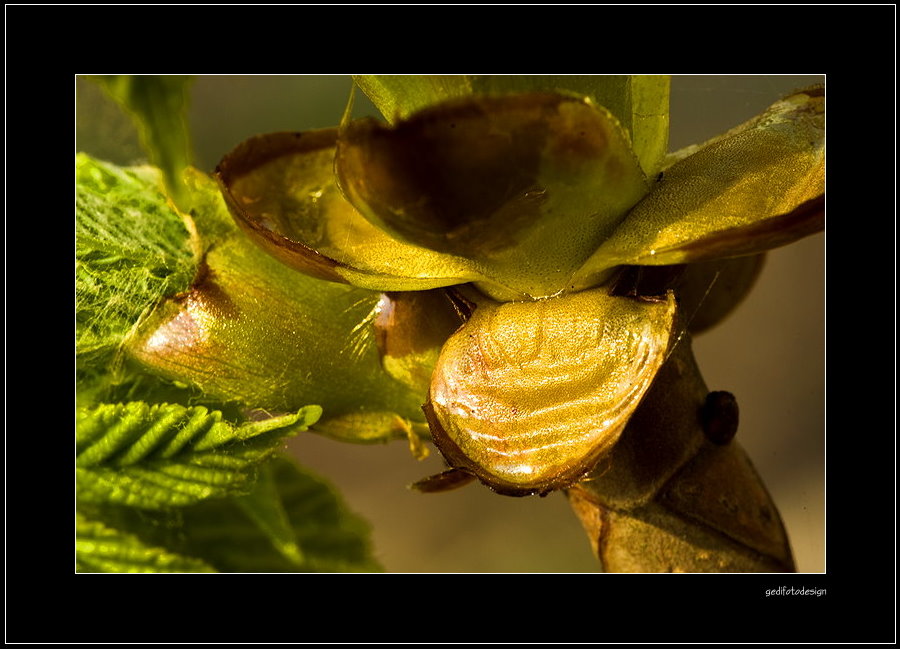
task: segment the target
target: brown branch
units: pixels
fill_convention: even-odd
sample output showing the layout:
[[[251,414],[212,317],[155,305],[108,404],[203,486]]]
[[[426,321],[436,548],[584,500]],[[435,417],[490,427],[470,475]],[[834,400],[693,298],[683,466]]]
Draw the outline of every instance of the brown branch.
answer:
[[[697,366],[687,337],[674,350],[612,453],[583,481],[566,491],[572,507],[584,526],[592,547],[607,572],[791,572],[794,565],[787,536],[775,505],[742,449],[721,430],[736,425],[736,409],[728,399],[711,399],[705,409],[708,391]],[[725,408],[718,419],[716,408]]]

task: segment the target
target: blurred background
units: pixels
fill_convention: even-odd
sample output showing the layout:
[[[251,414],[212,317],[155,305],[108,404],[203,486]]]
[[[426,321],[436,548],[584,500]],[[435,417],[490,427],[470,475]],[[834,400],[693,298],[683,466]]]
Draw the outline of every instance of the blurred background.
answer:
[[[825,233],[770,253],[756,287],[728,320],[693,341],[699,364],[710,390],[728,390],[737,396],[741,420],[737,438],[753,461],[782,514],[800,573],[825,571],[824,408],[824,263]],[[408,491],[407,484],[444,469],[436,450],[426,462],[414,461],[404,442],[373,446],[346,445],[310,434],[291,440],[290,451],[305,465],[328,479],[341,491],[350,508],[371,521],[377,557],[389,572],[598,572],[585,534],[562,494],[525,498],[501,497],[476,483],[449,493],[424,495]],[[351,89],[350,76],[198,76],[192,87],[189,118],[198,167],[210,172],[225,153],[250,135],[272,131],[323,128],[338,124]],[[751,118],[787,92],[824,80],[824,76],[673,76],[671,90],[670,151],[705,140]],[[132,124],[93,84],[76,78],[76,149],[122,165],[144,161]],[[365,97],[357,92],[353,115],[378,114]]]

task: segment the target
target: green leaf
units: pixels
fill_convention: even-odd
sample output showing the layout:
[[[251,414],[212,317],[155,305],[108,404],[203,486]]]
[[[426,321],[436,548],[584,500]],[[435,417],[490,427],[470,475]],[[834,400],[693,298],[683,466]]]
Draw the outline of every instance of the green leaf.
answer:
[[[200,239],[205,250],[240,235],[233,218],[224,204],[222,196],[208,174],[190,166],[184,173],[185,184],[191,196],[191,208],[189,212],[190,217],[194,223]]]
[[[278,490],[278,486],[271,466],[267,465],[262,468],[251,493],[245,496],[236,497],[235,501],[242,510],[269,539],[273,546],[283,557],[296,566],[301,567],[305,561],[302,550],[297,543],[296,537]]]
[[[164,301],[139,326],[126,345],[127,356],[154,375],[194,387],[210,399],[276,412],[291,412],[310,402],[321,405],[325,414],[313,429],[345,440],[372,442],[405,437],[410,425],[425,424],[421,408],[425,395],[392,379],[382,368],[373,321],[377,317],[380,294],[302,275],[268,254],[234,227],[214,180],[200,173],[188,173],[189,188],[195,195],[193,216],[204,244],[210,231],[215,243],[207,252],[203,269],[188,292]]]
[[[304,407],[298,413],[235,426],[222,420],[222,413],[201,406],[189,408],[173,404],[149,405],[141,401],[124,404],[105,404],[78,410],[76,424],[76,458],[77,498],[84,502],[109,502],[150,509],[191,504],[202,499],[247,491],[255,480],[257,465],[278,450],[285,436],[307,428],[318,419],[321,409],[317,406]]]
[[[143,147],[149,153],[151,162],[163,171],[166,187],[175,202],[184,210],[188,207],[188,198],[181,179],[181,172],[191,164],[191,152],[186,119],[187,98],[186,91],[193,78],[187,76],[125,75],[107,75],[90,77],[101,85],[105,92],[128,112],[136,124]]]
[[[287,458],[277,457],[267,463],[260,487],[245,498],[212,499],[177,509],[151,511],[112,505],[87,505],[84,510],[93,518],[137,536],[145,544],[163,548],[183,556],[197,558],[221,572],[364,572],[379,571],[380,567],[373,557],[369,526],[364,520],[349,511],[334,488]],[[285,550],[293,545],[297,551]]]
[[[334,173],[334,154],[339,130],[328,129],[302,133],[277,133],[252,137],[225,156],[216,171],[222,192],[235,219],[251,239],[276,258],[298,270],[313,277],[380,290],[422,290],[454,284],[466,279],[478,279],[479,275],[468,260],[440,253],[393,238],[369,222],[345,199],[337,185]]]
[[[100,522],[91,520],[80,514],[76,516],[76,571],[81,572],[132,573],[217,572],[214,568],[201,560],[171,552],[167,549],[146,544],[136,536],[107,526]]]
[[[286,458],[276,458],[270,465],[271,477],[292,532],[293,541],[303,554],[300,567],[274,548],[271,534],[264,531],[248,517],[235,517],[236,504],[232,501],[211,501],[185,511],[184,530],[192,555],[201,557],[222,571],[231,572],[364,572],[379,571],[380,567],[373,557],[368,524],[348,510],[332,487]]]
[[[413,113],[438,102],[471,94],[501,94],[531,92],[566,92],[589,98],[596,103],[605,107],[616,117],[629,136],[642,168],[648,177],[655,176],[666,153],[668,143],[669,77],[660,75],[503,75],[470,76],[403,75],[364,75],[354,77],[357,83],[382,113],[392,122],[407,118]]]
[[[125,169],[79,154],[76,158],[76,353],[81,364],[102,370],[143,313],[161,298],[188,288],[196,269],[194,247],[189,228],[183,217],[171,208],[158,188],[154,171],[148,168]]]

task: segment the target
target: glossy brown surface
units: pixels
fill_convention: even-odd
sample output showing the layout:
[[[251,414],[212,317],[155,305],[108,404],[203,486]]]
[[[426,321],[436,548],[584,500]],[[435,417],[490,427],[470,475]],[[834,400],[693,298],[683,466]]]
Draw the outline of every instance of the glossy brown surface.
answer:
[[[379,290],[419,290],[448,285],[479,277],[466,261],[396,240],[369,222],[342,194],[337,186],[334,171],[334,158],[338,132],[337,128],[302,132],[279,132],[250,137],[224,157],[217,167],[216,175],[228,206],[237,223],[253,241],[282,262],[303,273],[319,278]]]
[[[296,229],[291,214],[310,213],[297,201],[294,210],[285,210],[279,186],[273,182],[279,175],[284,178],[285,161],[303,160],[305,167],[314,167],[323,150],[326,156],[333,150],[336,130],[324,130],[305,133],[281,133],[258,136],[246,140],[224,157],[217,167],[215,174],[227,205],[237,223],[253,241],[282,262],[306,274],[322,279],[339,282],[347,281],[335,270],[339,262],[305,243],[303,239],[292,235]],[[307,168],[294,176],[302,179],[301,188],[318,179]],[[265,183],[272,182],[272,186],[266,189],[260,188],[260,175]],[[311,192],[307,191],[307,199],[313,204]],[[274,168],[281,173],[267,171]]]
[[[625,133],[609,111],[580,98],[549,93],[528,93],[502,96],[474,96],[434,105],[390,127],[371,119],[352,122],[341,130],[334,167],[347,198],[372,222],[400,240],[471,261],[475,269],[507,299],[551,296],[567,288],[572,273],[609,236],[631,207],[647,192],[647,184]]]

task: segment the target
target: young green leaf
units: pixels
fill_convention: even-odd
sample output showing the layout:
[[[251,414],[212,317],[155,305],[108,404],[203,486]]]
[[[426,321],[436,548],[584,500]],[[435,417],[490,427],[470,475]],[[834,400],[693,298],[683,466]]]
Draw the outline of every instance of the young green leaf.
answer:
[[[236,426],[222,420],[222,413],[201,406],[190,408],[174,404],[149,405],[140,401],[124,404],[105,404],[78,410],[76,425],[76,494],[81,502],[109,502],[150,509],[187,505],[206,498],[246,492],[255,480],[257,465],[279,449],[285,436],[307,428],[318,419],[322,410],[317,406],[308,406],[297,413]]]
[[[302,562],[299,566],[274,549],[271,534],[262,531],[259,526],[246,517],[242,519],[232,513],[237,505],[232,501],[210,501],[185,511],[184,525],[192,555],[201,557],[222,571],[271,572],[365,572],[380,571],[380,566],[373,557],[368,523],[349,511],[332,487],[323,480],[312,475],[287,458],[278,457],[269,464],[270,476],[293,534],[293,541],[302,552]]]
[[[76,351],[80,369],[102,372],[128,333],[144,312],[161,298],[186,289],[196,271],[197,261],[189,223],[169,205],[158,187],[158,173],[150,168],[125,169],[79,154],[76,158]]]
[[[142,144],[149,155],[152,163],[163,171],[168,192],[179,206],[184,209],[188,207],[188,196],[181,180],[181,173],[191,162],[191,150],[186,121],[186,92],[192,77],[167,75],[144,75],[138,76],[120,75],[90,76],[134,119]]]
[[[80,514],[76,516],[76,568],[77,572],[136,573],[185,572],[217,572],[214,568],[202,560],[178,554],[161,547],[146,544],[137,536],[105,525],[101,522],[91,520]]]
[[[303,551],[299,546],[287,512],[281,499],[272,466],[268,464],[262,467],[253,489],[248,495],[235,497],[235,502],[241,509],[269,539],[275,549],[287,560],[298,567],[302,567],[304,562]]]
[[[333,487],[287,458],[277,457],[266,464],[260,487],[245,498],[223,498],[206,500],[190,506],[166,510],[143,510],[113,505],[84,505],[89,517],[136,536],[145,544],[163,548],[183,556],[197,558],[220,572],[370,572],[382,570],[373,556],[368,523],[349,511]]]

